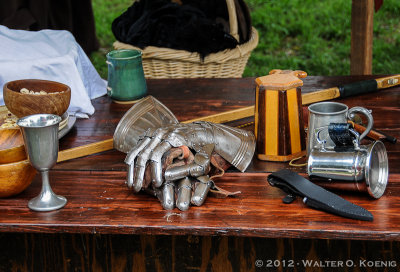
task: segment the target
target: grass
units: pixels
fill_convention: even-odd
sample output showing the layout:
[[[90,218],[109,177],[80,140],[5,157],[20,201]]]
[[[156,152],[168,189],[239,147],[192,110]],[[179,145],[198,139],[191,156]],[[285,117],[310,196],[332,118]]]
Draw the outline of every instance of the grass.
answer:
[[[91,54],[90,59],[102,78],[107,78],[107,66],[105,62],[107,53],[112,50],[112,45],[115,40],[115,38],[111,30],[111,25],[113,20],[125,11],[133,2],[132,0],[92,0],[93,11],[95,19],[96,29],[96,33],[100,43],[100,50]]]
[[[258,46],[252,53],[244,73],[244,77],[267,75],[269,70],[276,68],[287,69],[298,69],[306,71],[310,75],[348,75],[350,71],[351,4],[349,0],[322,1],[304,0],[246,0],[251,12],[254,27],[258,30],[260,38]],[[399,25],[400,9],[400,0],[385,0],[383,6],[374,16],[373,74],[389,74],[400,73],[400,29]],[[112,44],[115,39],[111,31],[111,24],[113,20],[128,8],[132,4],[132,0],[92,0],[96,24],[96,31],[102,48],[91,55],[91,60],[102,77],[107,79],[107,67],[105,63],[105,54],[112,49]]]

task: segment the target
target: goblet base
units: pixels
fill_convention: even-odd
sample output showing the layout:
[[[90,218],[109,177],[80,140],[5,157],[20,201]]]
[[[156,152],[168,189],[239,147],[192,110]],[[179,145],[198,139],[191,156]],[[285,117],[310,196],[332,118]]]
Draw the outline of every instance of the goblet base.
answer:
[[[54,194],[48,195],[42,195],[42,194],[32,199],[28,202],[28,206],[31,210],[38,211],[51,211],[59,209],[65,206],[67,202],[67,200],[65,197]]]

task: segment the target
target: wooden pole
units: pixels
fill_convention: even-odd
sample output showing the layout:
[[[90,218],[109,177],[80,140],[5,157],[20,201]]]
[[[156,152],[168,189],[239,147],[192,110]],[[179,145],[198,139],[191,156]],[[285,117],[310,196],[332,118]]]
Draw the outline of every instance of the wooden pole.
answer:
[[[373,24],[374,4],[374,0],[352,0],[351,23],[351,67],[350,71],[351,75],[361,75],[372,74],[372,62],[373,40]]]

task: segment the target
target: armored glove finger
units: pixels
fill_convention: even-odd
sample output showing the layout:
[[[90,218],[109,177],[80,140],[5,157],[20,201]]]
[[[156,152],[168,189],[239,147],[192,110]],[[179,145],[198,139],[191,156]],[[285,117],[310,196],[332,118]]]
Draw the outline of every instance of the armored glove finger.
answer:
[[[208,176],[201,176],[196,179],[192,177],[185,177],[174,182],[170,182],[166,183],[160,188],[154,188],[156,196],[158,197],[164,209],[171,210],[176,206],[179,210],[184,211],[188,210],[191,204],[197,206],[201,206],[204,202],[211,187],[213,183]]]
[[[176,204],[177,208],[181,210],[181,211],[185,211],[189,209],[190,201],[192,193],[192,180],[190,177],[186,177],[179,180],[177,188],[177,197]]]
[[[127,155],[125,161],[125,162],[128,166],[127,173],[127,184],[128,188],[132,188],[133,187],[134,175],[135,171],[134,170],[134,161],[137,155],[148,145],[151,140],[151,138],[146,138],[142,140],[137,147],[132,149]]]
[[[155,189],[157,193],[156,194],[156,195],[160,201],[161,204],[163,208],[167,210],[171,210],[174,209],[175,205],[175,184],[173,183],[166,183],[160,188]]]
[[[164,135],[168,132],[168,128],[160,128],[155,131],[150,135],[145,135],[141,142],[128,153],[125,162],[128,166],[127,184],[129,188],[133,188],[134,192],[139,192],[143,187],[143,182],[146,166],[152,151],[155,147],[159,145]],[[149,134],[152,132],[150,130]]]
[[[171,167],[178,167],[189,164],[194,160],[194,156],[186,146],[184,146],[177,148],[173,148],[168,151],[164,155],[162,159],[162,172]],[[174,209],[175,205],[175,201],[176,187],[175,182],[165,182],[162,186],[156,187],[153,182],[151,188],[160,201],[164,209],[170,210]]]
[[[195,183],[194,192],[191,199],[191,203],[196,206],[201,206],[204,202],[212,185],[213,185],[213,182],[208,175],[204,175],[206,176],[201,176],[197,178],[198,181],[199,182]]]
[[[182,210],[187,210],[191,204],[194,205],[199,206],[203,204],[210,189],[213,183],[208,176],[202,176],[195,178],[185,176],[174,181],[166,181],[161,187],[155,187],[153,183],[147,190],[158,197],[164,209],[170,210],[176,207]],[[195,157],[187,147],[183,146],[178,148],[173,148],[168,151],[162,159],[163,171],[168,171],[185,167],[191,168],[191,165],[195,162]],[[214,167],[210,167],[214,175],[222,172],[231,165],[215,153],[213,153],[210,161],[212,161]],[[146,171],[145,180],[150,180],[150,171]],[[146,181],[145,183],[151,184]]]
[[[171,181],[181,179],[188,176],[197,177],[208,173],[210,169],[210,158],[214,148],[214,144],[208,144],[201,148],[194,156],[194,160],[191,164],[174,167],[166,170],[165,173],[165,181]]]
[[[143,180],[146,167],[148,163],[151,165],[152,182],[155,187],[159,187],[163,184],[163,180],[161,159],[164,154],[173,147],[177,147],[182,145],[186,145],[197,150],[196,158],[192,165],[188,166],[184,166],[180,168],[168,173],[167,181],[179,179],[188,176],[199,176],[205,174],[209,171],[209,158],[213,149],[214,145],[207,142],[212,141],[212,136],[207,141],[204,137],[210,134],[209,129],[202,126],[202,124],[184,125],[178,125],[157,129],[154,133],[149,132],[143,137],[142,141],[129,152],[125,160],[128,165],[127,185],[136,192],[144,188]],[[197,143],[202,139],[203,143]],[[202,137],[197,139],[198,135]]]

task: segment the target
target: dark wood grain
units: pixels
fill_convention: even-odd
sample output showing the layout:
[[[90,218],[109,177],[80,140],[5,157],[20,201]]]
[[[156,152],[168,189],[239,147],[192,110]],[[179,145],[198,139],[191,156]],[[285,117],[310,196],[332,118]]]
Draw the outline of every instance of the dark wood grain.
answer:
[[[339,193],[346,199],[369,210],[374,216],[374,222],[365,222],[343,218],[309,208],[302,203],[301,199],[289,205],[281,202],[285,194],[277,188],[269,186],[266,180],[267,174],[253,174],[229,173],[215,181],[219,186],[230,191],[242,191],[238,196],[224,199],[208,197],[204,205],[200,207],[193,207],[184,213],[178,210],[167,211],[162,209],[157,199],[144,193],[134,194],[124,185],[126,173],[117,171],[53,171],[49,177],[53,182],[53,191],[68,198],[68,204],[61,210],[45,213],[32,212],[26,207],[28,200],[37,195],[40,190],[39,176],[35,179],[32,185],[23,193],[11,199],[0,200],[0,231],[25,232],[55,232],[121,234],[220,235],[278,238],[364,239],[369,240],[400,240],[400,217],[396,212],[400,207],[400,175],[393,174],[385,196],[378,200],[373,200],[365,193],[353,194]]]
[[[286,156],[290,154],[291,154],[291,143],[290,139],[291,135],[288,113],[287,91],[285,90],[283,91],[278,91],[279,96],[278,119],[278,154],[275,155]]]
[[[399,144],[386,144],[389,157],[390,178],[389,187],[384,197],[378,200],[372,200],[365,194],[341,194],[345,198],[370,210],[376,218],[373,222],[363,222],[342,218],[307,208],[299,201],[290,205],[284,205],[281,201],[283,194],[278,189],[269,187],[266,182],[266,177],[270,172],[286,168],[305,174],[305,168],[289,167],[287,163],[265,162],[254,158],[246,172],[242,174],[233,169],[229,170],[225,177],[218,181],[223,188],[234,191],[241,190],[242,194],[235,198],[219,199],[210,197],[202,207],[192,208],[187,212],[171,211],[163,210],[156,199],[145,194],[133,194],[124,186],[125,175],[124,154],[113,150],[57,164],[51,172],[51,179],[55,191],[68,198],[68,205],[61,210],[47,213],[38,213],[30,211],[27,207],[27,201],[39,192],[38,176],[26,191],[15,197],[7,199],[0,199],[0,232],[53,232],[127,234],[182,234],[307,238],[399,240],[400,227],[399,206],[400,149]],[[186,120],[254,104],[255,83],[253,77],[242,79],[200,79],[148,80],[149,93],[157,98],[173,111],[179,120]],[[102,97],[92,101],[97,111],[90,119],[79,119],[70,133],[60,143],[61,150],[111,138],[119,120],[131,106],[112,103],[108,97]],[[340,100],[350,106],[363,106],[373,110],[375,128],[400,138],[400,118],[397,117],[400,109],[400,88],[392,88],[371,94]],[[371,78],[373,76],[358,76],[356,77],[307,77],[301,92],[307,92]]]
[[[301,87],[297,87],[297,99],[298,107],[297,111],[299,115],[299,120],[303,120],[302,124],[300,121],[300,127],[299,125],[300,133],[300,138],[301,150],[306,150],[306,142],[307,136],[304,129],[305,125],[308,126],[308,121],[305,117],[303,113],[302,98]]]
[[[265,126],[266,124],[265,119],[266,121],[266,91],[264,87],[260,85],[258,94],[259,93],[257,101],[258,101],[257,109],[258,111],[257,129],[256,142],[256,154],[265,154],[265,150],[266,142],[265,143],[266,136],[265,134],[266,130]],[[256,133],[254,128],[252,132]],[[254,119],[250,120],[253,121]]]
[[[114,272],[125,271],[161,272],[170,271],[211,271],[215,272],[240,271],[341,271],[398,271],[400,255],[400,242],[355,241],[337,240],[279,239],[254,238],[250,237],[202,236],[189,235],[185,236],[121,235],[59,234],[33,234],[17,233],[5,235],[0,234],[0,244],[9,246],[0,247],[0,271],[110,271]],[[374,264],[375,260],[381,265],[382,269]]]

